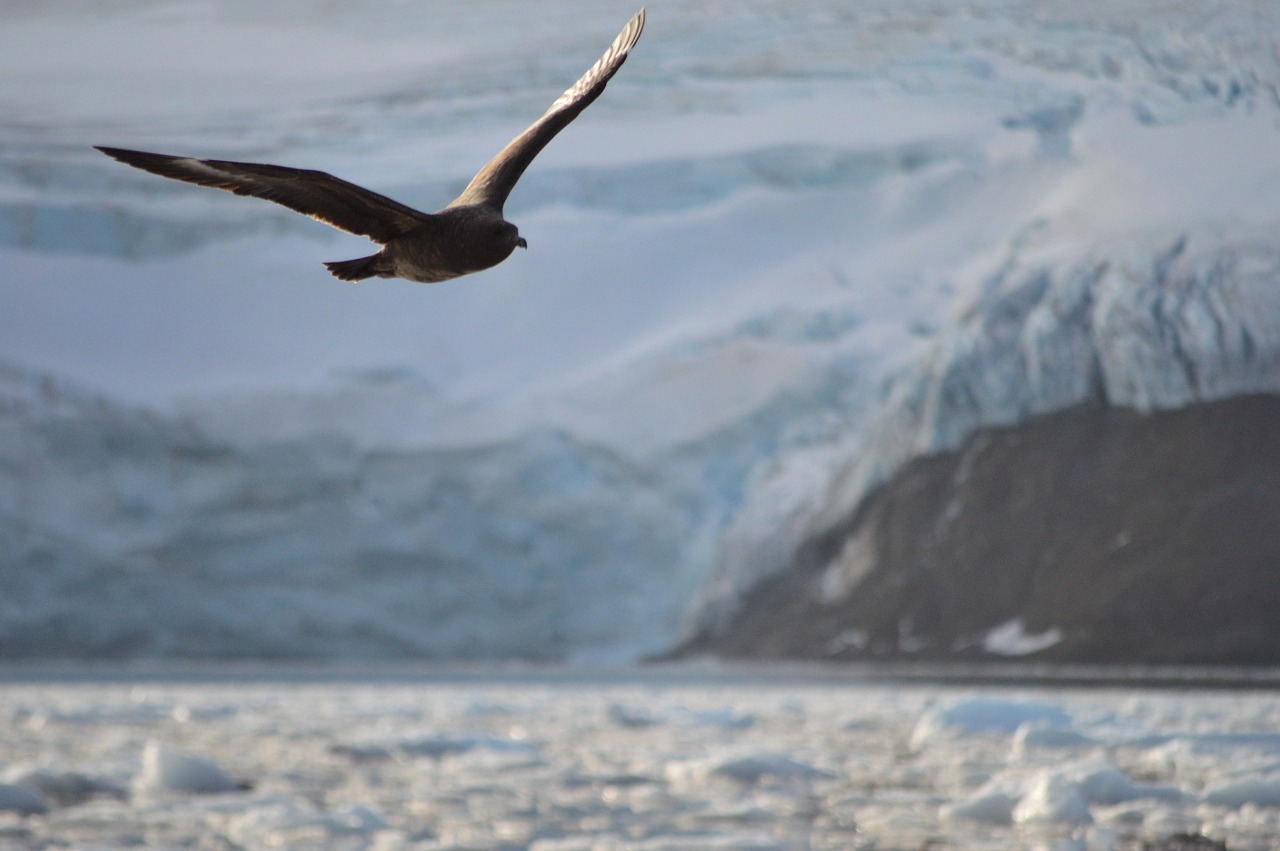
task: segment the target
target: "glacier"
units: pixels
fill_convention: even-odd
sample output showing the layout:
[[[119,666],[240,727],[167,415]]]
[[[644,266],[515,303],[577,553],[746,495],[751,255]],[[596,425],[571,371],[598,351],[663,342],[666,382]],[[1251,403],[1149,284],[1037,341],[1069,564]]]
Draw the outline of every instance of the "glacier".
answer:
[[[319,167],[424,208],[440,204],[595,57],[619,15],[579,0],[535,11],[484,3],[448,10],[377,0],[328,7],[136,0],[103,8],[56,2],[5,10],[0,43],[0,252],[6,272],[0,287],[0,656],[630,658],[662,651],[690,629],[713,630],[760,579],[782,569],[799,540],[851,508],[910,458],[954,447],[977,427],[1010,424],[1086,401],[1154,411],[1241,393],[1280,392],[1280,62],[1267,35],[1280,31],[1280,11],[1265,3],[1083,3],[1049,11],[1032,2],[809,4],[700,2],[651,6],[647,35],[605,95],[537,159],[508,204],[531,250],[478,279],[442,286],[335,284],[318,264],[351,250],[352,239],[271,206],[130,173],[88,149],[97,143]]]

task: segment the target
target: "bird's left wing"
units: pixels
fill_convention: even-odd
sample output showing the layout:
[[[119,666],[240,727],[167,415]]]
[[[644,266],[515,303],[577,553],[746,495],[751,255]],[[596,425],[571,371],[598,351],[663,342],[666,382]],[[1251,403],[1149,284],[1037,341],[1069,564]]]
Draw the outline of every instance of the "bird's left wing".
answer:
[[[583,76],[561,95],[539,119],[513,140],[478,172],[460,196],[448,206],[457,206],[477,204],[491,206],[500,211],[509,193],[530,163],[552,138],[573,120],[602,93],[607,83],[622,65],[641,34],[645,20],[645,12],[642,8],[626,25],[603,55]]]
[[[378,243],[385,243],[429,220],[430,216],[384,196],[320,171],[290,168],[274,165],[188,158],[107,147],[96,147],[99,151],[129,165],[162,176],[271,201],[344,231],[368,237]]]

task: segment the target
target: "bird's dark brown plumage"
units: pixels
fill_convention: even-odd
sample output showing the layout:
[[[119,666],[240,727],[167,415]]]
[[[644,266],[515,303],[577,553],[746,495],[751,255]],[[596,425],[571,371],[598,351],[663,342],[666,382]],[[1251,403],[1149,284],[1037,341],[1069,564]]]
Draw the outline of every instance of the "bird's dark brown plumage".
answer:
[[[600,95],[640,37],[646,15],[643,9],[630,20],[601,58],[576,82],[558,98],[542,116],[507,145],[478,172],[458,198],[437,213],[420,212],[377,193],[322,172],[274,165],[188,158],[108,147],[96,148],[121,162],[158,175],[271,201],[347,232],[365,236],[384,247],[378,253],[364,258],[326,263],[331,273],[344,280],[361,280],[371,277],[398,277],[430,284],[491,267],[507,258],[516,247],[527,245],[514,226],[503,218],[503,205],[516,182],[543,147]]]

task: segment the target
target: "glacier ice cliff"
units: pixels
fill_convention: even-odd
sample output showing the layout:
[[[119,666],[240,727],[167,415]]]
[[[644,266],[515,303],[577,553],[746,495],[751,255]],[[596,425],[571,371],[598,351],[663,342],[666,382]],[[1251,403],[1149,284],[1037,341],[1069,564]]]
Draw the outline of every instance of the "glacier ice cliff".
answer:
[[[660,646],[675,627],[676,610],[663,621],[646,601],[692,583],[679,558],[697,515],[689,501],[659,486],[646,471],[608,451],[576,442],[562,433],[538,433],[515,442],[431,451],[363,450],[344,437],[306,436],[241,447],[211,438],[187,421],[120,406],[25,370],[0,369],[0,657],[359,658],[559,658],[593,648],[604,654],[637,653]]]

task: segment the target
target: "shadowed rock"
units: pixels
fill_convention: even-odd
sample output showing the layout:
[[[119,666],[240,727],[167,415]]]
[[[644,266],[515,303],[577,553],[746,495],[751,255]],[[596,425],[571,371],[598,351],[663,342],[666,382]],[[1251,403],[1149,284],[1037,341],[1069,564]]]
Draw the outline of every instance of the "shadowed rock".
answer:
[[[755,658],[910,659],[947,660],[1007,659],[1010,653],[1040,661],[1103,663],[1275,665],[1280,658],[1279,592],[1274,569],[1280,561],[1280,495],[1280,395],[1238,396],[1152,415],[1104,406],[1081,406],[1038,418],[1019,427],[979,430],[955,450],[913,460],[850,515],[804,543],[788,570],[757,585],[723,633],[694,635],[679,652]],[[1015,623],[1020,640],[992,641]]]

